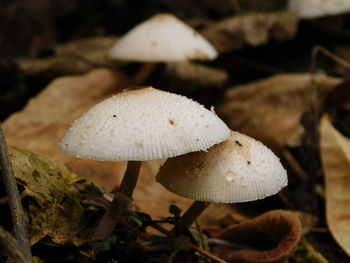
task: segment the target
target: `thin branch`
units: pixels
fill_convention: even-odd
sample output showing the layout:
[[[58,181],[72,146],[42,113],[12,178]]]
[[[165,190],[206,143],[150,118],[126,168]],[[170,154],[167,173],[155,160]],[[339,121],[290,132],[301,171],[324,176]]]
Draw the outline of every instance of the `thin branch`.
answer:
[[[311,72],[311,90],[312,88],[310,99],[311,106],[310,109],[313,118],[314,124],[314,129],[313,133],[315,143],[319,142],[319,136],[317,126],[318,128],[319,115],[319,111],[317,107],[318,103],[318,92],[317,85],[315,77],[315,75],[317,68],[317,57],[319,53],[323,54],[325,56],[336,63],[340,65],[349,71],[350,71],[350,63],[338,56],[322,46],[317,45],[312,48],[311,53],[310,74]]]
[[[222,263],[227,263],[227,261],[223,260],[209,252],[209,251],[203,249],[189,242],[184,244],[184,247],[188,247],[192,249],[206,257],[215,261],[215,262]],[[168,236],[172,236],[174,234],[172,233],[158,225],[150,225],[150,226]],[[168,262],[172,262],[172,260],[176,252],[169,258]]]
[[[315,73],[316,71],[317,61],[317,57],[318,53],[320,53],[332,60],[346,69],[350,71],[350,63],[347,61],[338,56],[322,46],[317,45],[312,48],[311,58],[312,56],[310,68],[311,73]]]
[[[13,168],[9,156],[7,146],[3,133],[2,128],[0,123],[0,165],[3,178],[5,186],[7,191],[9,204],[11,212],[12,217],[12,221],[16,238],[19,244],[23,249],[26,256],[31,263],[31,250],[25,221],[24,214],[16,181],[14,174]]]
[[[228,263],[227,261],[223,260],[209,252],[210,251],[207,251],[191,243],[186,243],[186,246],[205,256],[219,263]]]
[[[167,236],[172,236],[172,232],[164,228],[157,224],[151,224],[148,226],[154,229]]]

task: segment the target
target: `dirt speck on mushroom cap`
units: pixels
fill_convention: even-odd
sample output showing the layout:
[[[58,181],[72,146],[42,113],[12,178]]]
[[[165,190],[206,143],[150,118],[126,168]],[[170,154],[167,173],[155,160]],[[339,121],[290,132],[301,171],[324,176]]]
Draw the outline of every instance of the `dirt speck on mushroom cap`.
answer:
[[[230,132],[227,126],[221,119],[198,103],[183,96],[148,87],[134,90],[126,90],[94,106],[70,127],[61,142],[61,148],[63,152],[84,158],[99,160],[147,160],[171,157],[194,151],[204,150],[228,138]]]
[[[264,198],[277,192],[287,185],[287,175],[277,156],[269,149],[261,143],[250,137],[236,132],[231,132],[229,139],[212,147],[206,152],[195,152],[169,159],[161,168],[157,176],[157,181],[170,191],[184,197],[200,201],[205,201],[223,203],[230,203],[250,201]]]

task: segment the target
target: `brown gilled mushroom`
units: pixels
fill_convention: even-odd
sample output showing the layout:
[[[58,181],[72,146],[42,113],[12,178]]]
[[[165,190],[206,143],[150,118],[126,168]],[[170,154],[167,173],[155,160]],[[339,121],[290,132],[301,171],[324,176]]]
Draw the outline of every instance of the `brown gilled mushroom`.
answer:
[[[212,112],[206,109],[198,103],[183,96],[155,89],[151,87],[137,89],[124,91],[94,106],[79,119],[73,123],[61,141],[61,150],[66,153],[77,157],[103,161],[129,161],[126,172],[119,188],[115,192],[115,198],[96,230],[96,238],[103,240],[111,233],[119,217],[126,210],[127,198],[131,199],[138,178],[141,161],[172,157],[194,151],[205,150],[229,137],[230,131],[223,121]]]
[[[280,210],[273,210],[255,218],[255,219],[239,224],[231,226],[221,231],[216,237],[216,238],[220,239],[249,248],[238,250],[227,247],[217,246],[214,250],[218,255],[221,258],[231,263],[278,263],[283,262],[289,256],[296,246],[300,239],[301,235],[301,224],[299,218],[291,212]]]
[[[157,175],[157,181],[170,191],[181,196],[191,199],[196,200],[190,208],[184,214],[182,218],[182,223],[186,226],[190,226],[194,221],[207,206],[208,202],[223,203],[234,203],[251,201],[264,198],[277,193],[282,188],[287,185],[287,175],[285,170],[276,156],[273,152],[261,143],[250,137],[240,133],[232,131],[229,139],[214,146],[206,152],[195,152],[173,158],[168,159],[160,169]]]

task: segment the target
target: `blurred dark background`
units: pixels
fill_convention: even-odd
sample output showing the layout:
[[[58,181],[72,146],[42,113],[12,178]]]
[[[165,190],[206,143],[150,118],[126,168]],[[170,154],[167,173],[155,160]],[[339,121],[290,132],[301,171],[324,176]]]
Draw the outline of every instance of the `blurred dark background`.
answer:
[[[212,24],[221,20],[238,15],[256,12],[274,12],[285,9],[286,0],[268,0],[264,1],[254,0],[153,0],[140,1],[136,0],[108,0],[104,1],[90,0],[2,0],[0,6],[0,120],[3,120],[13,112],[22,108],[30,97],[34,96],[54,78],[63,74],[58,72],[44,76],[33,76],[19,70],[18,60],[29,58],[49,58],[55,55],[57,45],[89,37],[110,36],[118,36],[123,34],[138,23],[159,12],[167,12],[172,13],[199,31],[204,25]],[[334,17],[300,21],[298,31],[294,38],[287,41],[278,41],[271,39],[265,45],[253,46],[245,45],[244,47],[221,54],[217,60],[208,64],[226,71],[229,75],[229,80],[225,86],[218,90],[214,97],[220,98],[221,92],[227,87],[248,82],[266,77],[279,72],[304,72],[309,70],[310,60],[310,51],[313,46],[319,44],[333,50],[340,44],[346,44],[350,43],[349,20],[347,14]],[[320,58],[318,64],[324,71],[339,74],[328,59]]]

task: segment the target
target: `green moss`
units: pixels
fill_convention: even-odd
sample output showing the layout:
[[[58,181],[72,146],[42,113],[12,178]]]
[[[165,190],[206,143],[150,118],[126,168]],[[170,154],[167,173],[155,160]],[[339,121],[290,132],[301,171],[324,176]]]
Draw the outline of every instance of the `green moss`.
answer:
[[[300,245],[298,245],[294,253],[294,255],[298,257],[298,262],[305,263],[309,263],[313,262],[313,257],[312,255],[304,246]]]
[[[33,170],[32,175],[34,179],[38,182],[39,182],[40,174],[41,173],[36,170]]]
[[[88,196],[100,198],[102,194],[98,187],[85,179],[78,176],[69,170],[62,162],[50,160],[46,158],[25,150],[13,147],[9,148],[17,182],[21,184],[24,188],[25,198],[30,197],[35,200],[35,205],[30,205],[30,202],[24,202],[25,208],[29,222],[29,231],[32,245],[46,236],[51,238],[57,244],[71,243],[75,245],[81,245],[91,241],[93,233],[93,229],[86,228],[87,222],[85,216],[85,209],[81,204],[82,199]]]

